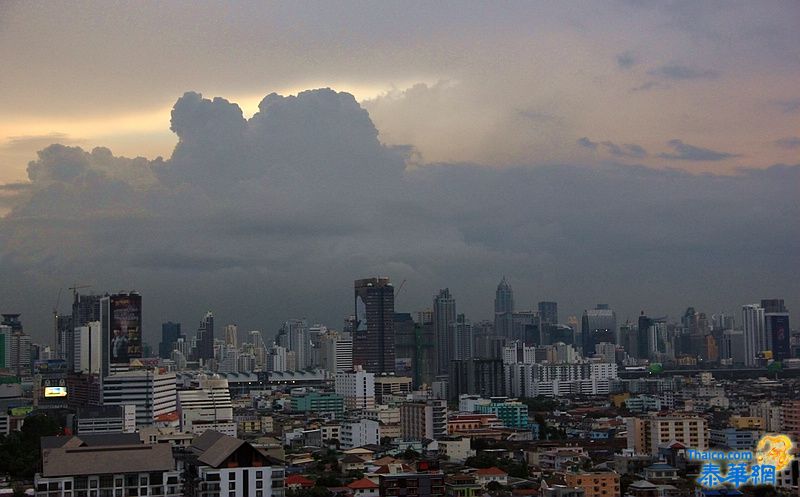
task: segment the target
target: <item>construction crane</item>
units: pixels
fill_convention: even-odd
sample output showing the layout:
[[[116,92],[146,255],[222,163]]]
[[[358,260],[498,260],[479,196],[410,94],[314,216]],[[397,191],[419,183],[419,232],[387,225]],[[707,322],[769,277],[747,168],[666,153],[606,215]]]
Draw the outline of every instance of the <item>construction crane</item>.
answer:
[[[405,278],[401,283],[394,295],[395,301],[396,302],[398,296],[403,289],[405,284],[407,280]]]
[[[73,299],[77,298],[78,290],[86,288],[91,288],[91,285],[79,285],[76,283],[74,283],[73,286],[69,287],[68,289],[73,291]]]

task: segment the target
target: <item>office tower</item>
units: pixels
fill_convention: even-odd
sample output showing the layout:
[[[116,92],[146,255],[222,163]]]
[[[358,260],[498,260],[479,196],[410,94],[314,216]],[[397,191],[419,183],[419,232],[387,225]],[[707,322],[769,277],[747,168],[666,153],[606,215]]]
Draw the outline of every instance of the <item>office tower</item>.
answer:
[[[510,338],[512,335],[512,315],[514,311],[514,302],[513,291],[505,276],[504,275],[496,290],[496,295],[494,303],[495,314],[494,323],[495,334]]]
[[[296,363],[296,369],[300,370],[308,368],[313,365],[312,359],[311,341],[307,321],[300,319],[290,319],[283,324],[276,340],[279,344],[287,348],[288,351],[294,352]]]
[[[666,318],[651,318],[645,315],[643,310],[638,319],[638,329],[637,340],[638,350],[630,354],[640,359],[656,358],[660,354],[666,354],[671,348],[667,335]],[[700,355],[705,355],[708,348],[701,344],[695,349],[695,353],[700,353],[706,351]],[[704,338],[701,343],[706,343]],[[697,336],[704,337],[704,335],[694,335]]]
[[[558,317],[557,304],[558,303],[554,302],[543,301],[538,303],[538,309],[541,322],[547,324],[554,325],[558,324]]]
[[[353,370],[338,372],[335,377],[335,392],[343,397],[346,409],[370,409],[375,407],[375,373],[366,371],[359,366],[355,366]]]
[[[195,355],[194,360],[202,360],[204,363],[214,358],[214,318],[212,312],[208,311],[205,315],[198,328],[196,336],[197,340]]]
[[[102,327],[99,321],[90,322],[83,326],[74,329],[74,334],[73,371],[77,373],[94,374],[101,374],[102,366],[102,359],[104,346],[102,338]]]
[[[583,354],[587,358],[595,353],[595,345],[601,342],[616,343],[617,335],[616,316],[613,310],[611,310],[607,304],[598,304],[595,309],[585,310],[583,314],[581,323]]]
[[[729,329],[723,331],[720,350],[720,358],[723,364],[731,365],[732,364],[744,364],[745,358],[744,334],[742,330],[735,330]]]
[[[142,296],[135,292],[121,293],[103,297],[100,304],[100,318],[103,347],[103,375],[107,374],[113,369],[119,367],[127,367],[132,359],[142,358]]]
[[[396,374],[410,377],[416,381],[417,358],[418,353],[417,344],[417,325],[414,321],[411,313],[399,313],[395,312],[393,320],[395,336],[395,353],[396,357],[395,362],[396,367],[395,370]]]
[[[393,324],[394,312],[394,288],[387,277],[355,280],[354,287],[355,319],[353,323],[353,364],[362,366],[364,370],[375,373],[388,372],[393,372],[395,365],[395,349]]]
[[[103,405],[123,405],[132,404],[136,406],[136,426],[151,426],[159,416],[176,412],[176,373],[162,373],[158,370],[133,370],[115,373],[105,377],[103,381]]]
[[[433,316],[434,334],[436,338],[437,364],[437,368],[438,374],[445,374],[448,370],[449,364],[453,357],[453,351],[454,345],[450,325],[456,322],[456,305],[455,301],[450,292],[448,287],[439,291],[438,295],[435,296],[433,302]]]
[[[0,321],[0,325],[9,327],[12,332],[22,332],[23,328],[22,323],[19,318],[20,314],[16,313],[6,313],[0,315],[2,317],[2,321]]]
[[[162,324],[162,336],[161,341],[159,344],[159,357],[165,359],[169,359],[174,348],[179,338],[185,338],[181,331],[181,324],[169,321]]]
[[[226,345],[235,349],[238,348],[238,327],[234,324],[229,324],[224,327],[224,340]]]
[[[763,351],[767,350],[767,340],[765,330],[765,326],[764,309],[757,304],[751,304],[742,306],[742,317],[744,340],[745,366],[755,366],[757,362],[757,358]]]
[[[528,310],[526,311],[516,311],[512,313],[512,324],[511,339],[523,341],[528,344],[542,344],[540,320],[538,313],[535,311]]]
[[[450,327],[452,338],[452,359],[459,360],[468,359],[474,356],[474,351],[473,328],[471,322],[465,318],[465,314],[458,314],[454,323],[450,323]]]
[[[772,351],[772,357],[777,361],[782,361],[791,357],[791,345],[790,341],[791,333],[791,329],[789,323],[789,313],[784,304],[784,299],[763,299],[760,306],[764,309],[765,327],[765,331],[768,349]]]

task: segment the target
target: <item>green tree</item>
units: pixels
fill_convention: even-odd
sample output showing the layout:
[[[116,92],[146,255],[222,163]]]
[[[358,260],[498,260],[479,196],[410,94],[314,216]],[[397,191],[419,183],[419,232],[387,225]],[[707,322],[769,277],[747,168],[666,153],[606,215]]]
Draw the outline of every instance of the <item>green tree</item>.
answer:
[[[57,435],[61,432],[61,428],[56,420],[43,414],[37,414],[26,417],[21,431],[12,433],[0,439],[0,474],[7,473],[13,479],[31,479],[39,466],[40,456],[40,437]]]

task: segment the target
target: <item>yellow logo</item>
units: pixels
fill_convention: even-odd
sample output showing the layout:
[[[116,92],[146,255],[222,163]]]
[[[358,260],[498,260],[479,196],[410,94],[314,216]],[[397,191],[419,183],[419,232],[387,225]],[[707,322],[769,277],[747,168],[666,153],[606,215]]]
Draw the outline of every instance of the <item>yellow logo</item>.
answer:
[[[793,444],[790,438],[785,435],[766,435],[758,441],[755,453],[757,463],[760,465],[767,465],[774,466],[776,471],[781,471],[791,462],[792,458],[791,451]]]

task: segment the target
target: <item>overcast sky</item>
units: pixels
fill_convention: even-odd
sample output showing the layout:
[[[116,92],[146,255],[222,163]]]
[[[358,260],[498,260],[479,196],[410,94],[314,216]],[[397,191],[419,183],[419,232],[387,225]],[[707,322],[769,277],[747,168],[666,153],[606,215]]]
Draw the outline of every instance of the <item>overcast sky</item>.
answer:
[[[559,300],[564,317],[606,301],[624,318],[646,312],[677,317],[690,304],[710,314],[769,297],[784,297],[793,312],[800,308],[800,29],[798,2],[631,2],[403,3],[21,2],[0,2],[0,230],[0,310],[21,312],[30,332],[40,339],[50,336],[48,317],[60,289],[74,282],[92,284],[97,291],[137,288],[144,296],[147,339],[154,343],[161,320],[182,320],[191,333],[207,308],[226,321],[272,334],[282,320],[302,316],[337,328],[351,309],[352,280],[375,274],[406,282],[397,309],[414,312],[428,305],[437,288],[450,286],[461,310],[474,320],[490,317],[494,287],[507,274],[523,308],[542,300]]]

